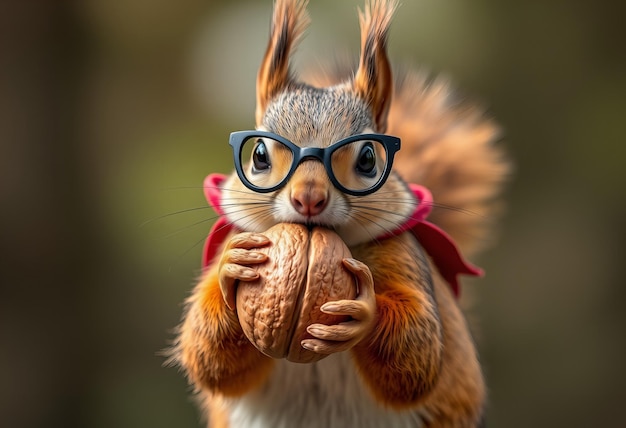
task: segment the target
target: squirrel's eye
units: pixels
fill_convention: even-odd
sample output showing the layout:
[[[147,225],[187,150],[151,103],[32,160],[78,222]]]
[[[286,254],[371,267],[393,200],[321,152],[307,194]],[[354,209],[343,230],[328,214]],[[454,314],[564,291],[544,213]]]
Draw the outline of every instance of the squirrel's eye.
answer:
[[[253,172],[260,172],[269,169],[271,165],[267,148],[264,142],[259,139],[253,151],[252,157],[253,163]]]
[[[376,176],[376,156],[374,148],[371,142],[368,142],[361,147],[356,164],[356,170],[360,173],[367,176]]]

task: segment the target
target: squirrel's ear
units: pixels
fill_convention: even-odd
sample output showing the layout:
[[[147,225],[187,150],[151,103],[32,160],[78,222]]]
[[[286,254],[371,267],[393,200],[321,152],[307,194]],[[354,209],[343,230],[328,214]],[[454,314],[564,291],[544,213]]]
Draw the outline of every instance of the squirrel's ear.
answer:
[[[386,47],[388,32],[392,17],[397,5],[397,0],[371,0],[367,3],[364,11],[359,11],[359,17],[361,33],[361,48],[359,66],[353,81],[353,87],[357,95],[364,99],[369,104],[378,132],[385,132],[387,123],[387,117],[393,90],[393,81],[391,67],[387,56]]]
[[[257,94],[256,117],[257,125],[259,125],[269,101],[280,92],[288,87],[293,82],[289,68],[289,55],[310,21],[306,9],[308,0],[276,0],[272,19],[269,42],[257,76]]]

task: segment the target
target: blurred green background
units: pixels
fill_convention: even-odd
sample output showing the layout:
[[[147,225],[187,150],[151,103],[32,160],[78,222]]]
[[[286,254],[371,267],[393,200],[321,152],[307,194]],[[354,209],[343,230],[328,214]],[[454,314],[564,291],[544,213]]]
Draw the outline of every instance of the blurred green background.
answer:
[[[157,218],[165,214],[205,206],[200,187],[206,173],[231,170],[227,133],[253,127],[255,74],[267,39],[271,1],[152,0],[4,1],[0,8],[0,427],[200,427],[183,375],[164,366],[159,352],[168,345],[181,314],[181,304],[198,274],[201,245],[213,215],[208,208]],[[515,178],[507,190],[508,212],[503,221],[499,244],[478,260],[489,276],[468,286],[476,291],[473,314],[480,326],[479,346],[490,388],[489,426],[496,427],[625,427],[626,295],[622,270],[626,238],[626,60],[623,16],[617,2],[541,1],[524,2],[404,0],[392,28],[389,53],[396,63],[415,64],[450,77],[464,93],[486,105],[505,129],[505,144],[516,164]],[[355,53],[358,46],[357,1],[311,0],[312,25],[295,59],[301,67],[322,62],[331,51]]]

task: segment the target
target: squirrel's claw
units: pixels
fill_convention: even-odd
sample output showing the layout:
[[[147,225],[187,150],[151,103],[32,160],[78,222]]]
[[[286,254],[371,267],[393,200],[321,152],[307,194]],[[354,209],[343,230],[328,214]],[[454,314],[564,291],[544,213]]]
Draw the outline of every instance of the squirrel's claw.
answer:
[[[254,269],[248,266],[261,263],[267,260],[267,255],[252,249],[269,244],[269,240],[264,235],[253,233],[242,233],[234,235],[226,245],[222,254],[219,267],[219,284],[225,303],[231,310],[235,310],[236,306],[236,286],[238,281],[251,281],[256,279],[260,276]]]
[[[311,351],[323,354],[327,354],[349,350],[369,335],[374,326],[376,310],[376,301],[372,276],[368,266],[354,259],[344,259],[342,264],[356,276],[360,292],[354,300],[341,300],[325,303],[321,308],[322,312],[335,315],[343,315],[350,316],[352,320],[334,325],[312,324],[306,330],[315,338],[302,340],[301,346]]]

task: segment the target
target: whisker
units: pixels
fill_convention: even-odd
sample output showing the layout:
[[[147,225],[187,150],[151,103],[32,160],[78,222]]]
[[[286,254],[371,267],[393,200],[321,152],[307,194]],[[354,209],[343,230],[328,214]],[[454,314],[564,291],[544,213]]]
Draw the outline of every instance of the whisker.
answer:
[[[228,205],[228,214],[233,215],[237,215],[243,213],[250,212],[250,214],[269,210],[267,204],[252,204],[243,206],[238,204]]]
[[[360,212],[354,212],[351,216],[352,219],[355,220],[355,223],[360,226],[369,237],[369,241],[379,243],[378,238],[372,234],[365,224],[366,221],[373,224],[378,226],[378,223],[364,215]],[[385,228],[382,229],[385,230]]]
[[[232,203],[230,200],[226,200],[225,204],[223,200],[221,204],[220,204],[222,208],[226,207],[235,206],[259,205],[269,205],[270,203],[269,201],[265,200],[258,199],[258,200],[243,201],[239,201],[236,199],[232,199]]]
[[[399,217],[400,218],[404,218],[408,216],[405,214],[399,213],[395,211],[379,207],[364,205],[354,205],[353,203],[352,207],[358,209],[371,211],[375,211]]]
[[[158,189],[160,191],[164,191],[183,190],[196,190],[204,188],[208,186],[197,185],[193,185],[195,186],[169,186]]]
[[[249,190],[244,190],[232,188],[228,188],[216,186],[203,186],[200,188],[205,189],[218,189],[222,191],[228,191],[234,193],[238,193],[243,194],[247,196],[252,195],[268,195],[265,193],[260,193]]]
[[[368,220],[387,231],[393,231],[381,223],[389,224],[394,228],[400,225],[402,223],[399,221],[394,221],[387,216],[390,214],[396,214],[385,210],[377,209],[360,209],[356,211],[361,217]],[[404,220],[404,216],[397,215],[400,219]],[[382,219],[382,223],[376,221],[381,221]]]
[[[188,253],[206,240],[206,236],[203,236],[203,237],[188,248],[182,253],[178,255],[174,261],[174,263],[169,265],[168,271],[171,272],[173,268],[179,264],[183,257],[185,257]]]
[[[247,229],[251,228],[252,224],[256,222],[262,222],[267,219],[272,219],[274,215],[274,212],[272,208],[268,209],[262,208],[264,209],[258,209],[251,212],[247,215],[241,218],[243,227]]]
[[[398,227],[406,221],[412,218],[412,213],[409,215],[378,207],[373,207],[358,205],[360,206],[353,206],[354,210],[363,216],[367,216],[368,219],[375,219],[381,222],[381,224],[377,223],[376,224],[388,232]],[[383,225],[382,223],[390,226],[388,227]]]
[[[177,211],[168,213],[149,219],[145,221],[139,225],[140,228],[145,226],[156,221],[176,215],[185,213],[190,212],[203,210],[208,209],[212,208],[211,207],[207,205],[207,206],[188,208]]]
[[[434,202],[427,204],[432,207],[436,208],[453,211],[473,216],[485,217],[483,215],[475,211],[463,208],[456,207],[436,202]],[[410,205],[416,202],[412,201],[394,198],[391,197],[387,198],[368,198],[367,203],[386,203],[391,202],[398,205]]]
[[[484,215],[472,210],[457,207],[446,205],[439,203],[431,203],[433,204],[429,204],[434,208],[437,208],[461,213],[473,216],[477,216],[483,218],[484,218]]]
[[[213,217],[206,218],[186,226],[182,227],[163,236],[158,239],[162,240],[167,239],[177,235],[185,231],[193,228],[197,226],[214,220],[218,218],[220,216],[211,216]]]

